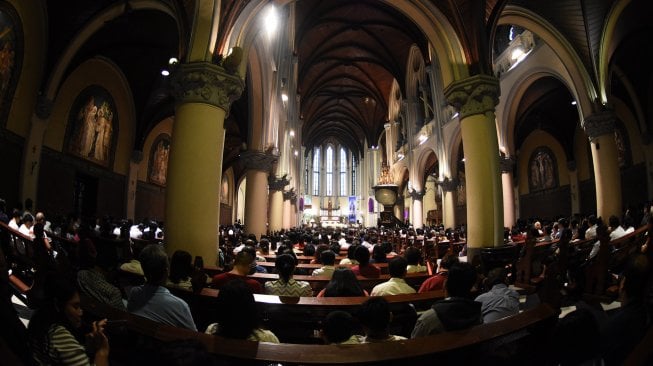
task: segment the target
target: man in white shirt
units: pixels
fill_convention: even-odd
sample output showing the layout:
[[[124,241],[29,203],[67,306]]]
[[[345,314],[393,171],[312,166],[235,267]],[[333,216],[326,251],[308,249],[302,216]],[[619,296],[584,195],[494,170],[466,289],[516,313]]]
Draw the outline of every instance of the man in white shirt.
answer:
[[[371,296],[383,296],[388,295],[409,294],[414,293],[417,291],[406,283],[404,279],[407,269],[407,262],[405,258],[398,256],[389,261],[388,268],[391,278],[386,282],[376,285],[371,292]]]
[[[591,214],[588,218],[588,223],[590,227],[586,230],[585,235],[585,239],[595,239],[597,236],[597,220],[596,216],[592,215]]]
[[[626,235],[627,233],[624,229],[620,224],[620,222],[619,218],[614,215],[612,215],[609,219],[609,225],[611,230],[610,235],[610,241],[615,240]]]
[[[335,265],[334,267],[336,255],[332,250],[326,250],[321,253],[320,258],[323,265],[322,267],[314,270],[311,274],[313,276],[323,276],[331,278],[335,269]]]
[[[18,229],[20,233],[33,239],[34,237],[33,229],[34,221],[34,217],[30,214],[28,213],[23,215],[22,220],[22,224]]]

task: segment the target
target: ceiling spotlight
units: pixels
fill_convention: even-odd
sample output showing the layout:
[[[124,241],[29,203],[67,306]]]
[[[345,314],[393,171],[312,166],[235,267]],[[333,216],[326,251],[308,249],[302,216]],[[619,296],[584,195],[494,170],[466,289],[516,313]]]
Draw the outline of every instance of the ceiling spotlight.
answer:
[[[295,135],[295,134],[294,130],[290,130],[289,132],[289,136],[294,137]]]
[[[287,102],[288,100],[288,95],[286,93],[282,93],[281,96],[281,98],[283,102]]]
[[[297,150],[294,151],[294,156],[298,156],[298,154],[299,154]]]
[[[169,60],[169,65],[174,65],[178,63],[178,59],[175,57],[171,57]]]
[[[512,51],[511,55],[511,59],[513,60],[517,60],[524,55],[524,51],[523,48],[519,47],[517,47]]]
[[[170,73],[167,69],[163,69],[162,71],[161,69],[161,75],[165,76],[169,76],[170,74]]]
[[[576,104],[577,106],[577,101],[575,100],[574,99],[571,103],[571,105],[575,106]]]
[[[267,12],[264,19],[265,28],[267,32],[270,37],[273,35],[276,30],[278,23],[278,18],[276,9],[273,3],[270,3],[268,7]]]

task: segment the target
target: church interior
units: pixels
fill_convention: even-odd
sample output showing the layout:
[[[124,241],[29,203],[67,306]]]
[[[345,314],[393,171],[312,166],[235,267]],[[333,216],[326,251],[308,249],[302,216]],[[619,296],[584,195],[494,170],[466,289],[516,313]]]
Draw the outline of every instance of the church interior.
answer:
[[[634,233],[619,243],[646,254],[650,203],[653,198],[653,70],[647,60],[653,60],[653,13],[647,0],[450,0],[0,0],[0,160],[3,172],[0,189],[7,216],[29,205],[52,221],[74,218],[104,218],[137,224],[146,220],[159,223],[166,253],[185,250],[220,268],[222,245],[236,228],[256,241],[296,230],[346,238],[372,228],[380,241],[391,241],[402,253],[406,245],[421,245],[424,261],[428,261],[427,239],[433,239],[435,268],[442,259],[434,233],[446,242],[463,237],[467,262],[476,263],[497,254],[515,234],[529,242],[528,228],[537,222],[548,228],[593,217],[632,220]],[[361,351],[324,350],[302,347],[325,358],[279,359],[280,364],[345,363],[348,356],[360,362],[394,363],[397,351],[373,344]],[[264,362],[240,343],[215,344],[204,339],[211,352]],[[405,357],[423,362],[425,355],[448,354],[444,349],[424,351],[424,343],[410,339]],[[500,329],[544,323],[551,315],[540,309]],[[280,349],[263,345],[258,351],[270,356]],[[187,299],[193,311],[209,302]],[[534,292],[545,288],[527,278]],[[609,273],[620,280],[622,271]]]

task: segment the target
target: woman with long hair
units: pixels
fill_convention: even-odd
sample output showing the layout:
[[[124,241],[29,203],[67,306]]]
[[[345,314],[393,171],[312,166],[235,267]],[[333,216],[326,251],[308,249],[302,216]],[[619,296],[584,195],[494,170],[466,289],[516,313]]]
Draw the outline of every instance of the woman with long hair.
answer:
[[[193,274],[192,256],[188,251],[178,250],[173,253],[170,262],[170,271],[166,285],[166,287],[188,291],[192,291],[193,290],[191,278]]]
[[[265,293],[273,295],[298,297],[305,296],[312,296],[312,289],[309,283],[305,281],[297,281],[292,278],[296,265],[296,260],[290,254],[282,254],[275,259],[275,267],[279,276],[279,280],[273,281],[269,281],[265,283]]]
[[[217,335],[228,338],[279,343],[278,339],[271,331],[260,328],[260,317],[252,291],[246,283],[239,279],[233,279],[220,288],[217,298],[217,317],[218,323],[214,323],[208,326],[206,333]]]
[[[104,331],[106,319],[93,322],[91,332],[86,335],[86,343],[90,349],[86,349],[80,341],[83,337],[80,331],[82,327],[82,313],[79,294],[76,288],[69,282],[57,277],[49,277],[45,289],[45,297],[32,317],[29,324],[28,333],[35,360],[40,364],[49,365],[53,364],[60,365],[108,365],[109,343]],[[93,360],[88,360],[87,351],[94,355]]]
[[[331,280],[321,292],[316,297],[344,297],[365,296],[369,296],[368,292],[362,288],[353,271],[347,268],[337,268],[334,272]]]

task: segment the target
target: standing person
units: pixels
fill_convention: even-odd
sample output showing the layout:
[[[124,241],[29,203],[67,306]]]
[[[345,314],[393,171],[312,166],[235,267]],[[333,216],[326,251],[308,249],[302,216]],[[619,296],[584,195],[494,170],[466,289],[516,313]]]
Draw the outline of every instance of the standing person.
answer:
[[[283,254],[275,259],[275,267],[279,275],[279,280],[273,281],[269,281],[265,283],[265,293],[273,295],[298,297],[305,296],[312,296],[312,289],[309,283],[305,281],[297,281],[292,278],[296,265],[295,260],[290,254]]]
[[[93,322],[91,333],[85,335],[88,341],[89,349],[85,348],[79,341],[79,331],[82,325],[82,312],[79,295],[74,286],[66,281],[57,277],[49,277],[46,289],[46,296],[30,320],[28,331],[32,348],[34,352],[34,357],[38,364],[49,365],[94,365],[99,366],[108,365],[109,343],[104,331],[106,319]],[[88,360],[87,351],[93,355],[93,360]]]
[[[135,287],[131,290],[128,301],[127,310],[132,313],[164,324],[193,330],[197,330],[189,308],[186,302],[170,293],[168,289],[164,287],[168,277],[169,267],[168,257],[161,247],[157,244],[150,244],[143,249],[140,256],[140,260],[146,280],[144,285]]]

